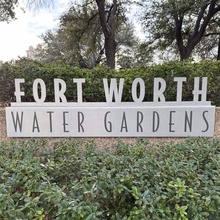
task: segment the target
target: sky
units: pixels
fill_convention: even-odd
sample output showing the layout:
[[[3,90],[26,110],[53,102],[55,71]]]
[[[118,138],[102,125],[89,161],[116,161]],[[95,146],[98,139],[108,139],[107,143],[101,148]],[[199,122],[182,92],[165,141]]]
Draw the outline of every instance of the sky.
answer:
[[[42,9],[37,12],[31,11],[26,10],[25,14],[20,7],[16,9],[16,15],[17,19],[9,23],[5,22],[0,22],[0,61],[4,62],[9,61],[13,59],[18,59],[18,57],[26,56],[26,52],[30,46],[36,47],[36,45],[42,42],[39,36],[44,33],[49,29],[57,28],[56,27],[58,23],[60,15],[67,9],[68,4],[69,0],[55,0],[53,6],[49,9]]]

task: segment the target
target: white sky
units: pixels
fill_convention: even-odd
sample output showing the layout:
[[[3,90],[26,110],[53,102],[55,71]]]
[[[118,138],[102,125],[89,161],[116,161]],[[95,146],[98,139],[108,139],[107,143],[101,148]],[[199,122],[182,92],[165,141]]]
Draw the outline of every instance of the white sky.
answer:
[[[55,28],[59,21],[59,17],[65,10],[69,1],[67,0],[56,0],[53,7],[50,9],[42,9],[36,13],[26,10],[25,14],[20,8],[16,8],[16,15],[17,19],[9,23],[5,22],[0,22],[0,61],[7,61],[18,58],[18,56],[26,56],[26,52],[29,46],[34,46],[41,42],[40,35],[49,29]]]

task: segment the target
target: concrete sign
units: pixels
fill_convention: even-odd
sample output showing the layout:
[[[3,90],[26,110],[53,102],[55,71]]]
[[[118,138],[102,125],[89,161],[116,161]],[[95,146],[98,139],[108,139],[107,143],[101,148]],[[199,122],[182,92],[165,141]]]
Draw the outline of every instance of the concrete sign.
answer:
[[[65,96],[66,88],[66,82],[60,79],[54,79],[54,89],[55,103],[44,102],[47,96],[45,82],[41,79],[36,79],[33,84],[33,95],[35,102],[22,102],[22,96],[25,96],[25,92],[21,90],[21,85],[25,83],[25,79],[15,79],[15,91],[16,103],[11,103],[11,107],[6,107],[7,133],[9,137],[176,137],[199,136],[214,136],[215,107],[206,99],[207,87],[207,78],[194,77],[193,101],[188,102],[182,100],[182,87],[187,78],[183,77],[175,77],[174,80],[177,84],[176,102],[167,102],[164,93],[166,89],[166,81],[161,78],[154,78],[154,93],[152,102],[143,102],[146,90],[144,80],[140,78],[136,78],[132,83],[131,94],[133,102],[122,102],[124,79],[116,80],[117,79],[103,80],[106,102],[97,102],[91,103],[83,102],[83,95],[82,84],[86,83],[86,79],[73,79],[73,83],[76,83],[77,93],[77,102],[68,102]]]

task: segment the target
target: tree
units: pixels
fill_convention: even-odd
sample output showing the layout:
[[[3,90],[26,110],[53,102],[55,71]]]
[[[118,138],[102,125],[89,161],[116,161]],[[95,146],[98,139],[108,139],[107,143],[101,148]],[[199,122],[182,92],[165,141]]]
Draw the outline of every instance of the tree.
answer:
[[[218,60],[220,59],[219,54],[220,56],[220,49],[219,40],[220,35],[214,34],[216,35],[211,35],[204,37],[201,41],[195,48],[193,55],[197,57],[199,58],[197,59],[205,60],[209,59],[210,60]]]
[[[220,9],[220,4],[219,0],[199,0],[201,1],[187,0],[182,1],[180,0],[167,0],[163,1],[157,0],[151,1],[145,1],[144,5],[146,10],[145,10],[143,19],[145,28],[151,35],[152,39],[155,40],[157,45],[162,48],[166,48],[171,45],[175,41],[177,49],[180,55],[180,60],[184,60],[189,58],[195,48],[202,40],[205,36],[212,22],[212,19],[219,13]]]
[[[35,59],[44,61],[45,62],[53,62],[58,60],[62,60],[74,66],[78,66],[82,68],[92,68],[100,63],[100,58],[101,48],[100,44],[101,38],[101,34],[97,11],[93,9],[95,5],[94,3],[92,7],[91,3],[88,7],[80,7],[76,5],[72,5],[66,13],[61,16],[60,21],[56,30],[49,30],[44,34],[40,35],[43,40],[40,51],[39,47],[31,51]]]
[[[67,57],[66,55],[67,60],[72,60],[71,62],[74,66],[74,60],[76,60],[75,64],[76,66],[78,62],[80,67],[92,68],[99,64],[100,64],[104,50],[102,42],[102,32],[100,27],[98,15],[95,3],[88,4],[84,4],[80,5],[72,5],[68,11],[68,12],[63,15],[60,19],[60,27],[58,31],[58,35],[62,35],[65,40],[65,46]]]
[[[104,37],[104,46],[106,58],[106,62],[107,66],[113,69],[115,69],[115,58],[117,45],[116,36],[116,18],[123,14],[125,10],[125,5],[131,4],[132,1],[128,1],[130,0],[124,2],[119,0],[95,0],[95,1],[97,5],[100,23],[102,28],[102,30]],[[85,0],[85,3],[87,4],[90,2],[87,0]],[[125,17],[124,15],[121,17]]]
[[[123,61],[123,65],[120,66],[122,67],[129,68],[136,67],[141,65],[145,65],[152,62],[153,58],[153,54],[154,48],[155,47],[151,46],[151,43],[142,42],[138,41],[140,42],[136,42],[135,46],[132,51],[126,51],[126,55],[125,59],[124,56],[118,60],[121,62]]]
[[[85,2],[80,5],[72,5],[66,13],[61,16],[58,30],[52,31],[48,31],[46,34],[42,35],[43,43],[42,47],[28,52],[34,54],[36,59],[46,61],[44,62],[49,62],[57,60],[62,60],[74,66],[78,66],[82,68],[93,68],[101,63],[107,63],[107,59],[104,55],[106,49],[105,46],[105,38],[100,24],[99,15],[97,8],[96,3],[85,4]],[[132,52],[136,46],[137,39],[135,36],[133,26],[128,21],[123,13],[118,13],[115,17],[115,41],[117,42],[113,59],[115,63],[115,57],[117,57],[117,64],[123,67],[127,66],[130,58],[127,52]],[[133,53],[130,57],[134,57]]]
[[[18,0],[1,0],[0,5],[0,22],[5,21],[9,22],[11,20],[15,19],[15,11],[14,11],[16,6],[18,5]]]
[[[204,36],[205,36],[198,48],[198,50],[199,50],[203,52],[203,56],[206,56],[210,54],[214,59],[220,60],[220,21],[219,16],[214,16],[211,21],[209,26]]]

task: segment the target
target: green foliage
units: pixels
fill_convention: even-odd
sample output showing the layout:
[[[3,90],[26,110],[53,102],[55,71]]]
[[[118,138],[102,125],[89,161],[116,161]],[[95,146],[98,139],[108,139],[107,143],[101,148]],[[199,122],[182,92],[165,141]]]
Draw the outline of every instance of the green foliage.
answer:
[[[141,0],[143,13],[139,14],[145,31],[149,33],[148,36],[149,42],[153,42],[154,46],[160,51],[170,51],[172,55],[179,54],[181,60],[185,60],[191,57],[209,58],[209,59],[218,57],[216,48],[218,48],[219,24],[219,12],[220,10],[218,1],[202,0],[199,1],[187,0],[182,1],[178,0],[166,0],[162,1],[158,0]]]
[[[125,219],[132,220],[146,219],[153,220],[165,219],[196,220],[206,220],[217,219],[220,214],[220,141],[215,139],[195,138],[176,144],[169,144],[153,145],[140,140],[135,145],[128,145],[121,143],[101,151],[91,142],[73,142],[69,140],[52,143],[48,140],[31,140],[24,142],[0,142],[0,219],[29,219],[33,220],[48,219],[62,220],[67,219],[100,219]]]
[[[111,70],[108,68],[100,66],[91,70],[72,67],[62,62],[59,62],[55,64],[47,64],[30,60],[22,59],[13,63],[5,63],[0,66],[0,84],[1,94],[0,101],[15,101],[14,90],[14,78],[25,78],[25,82],[22,87],[25,92],[25,97],[22,97],[22,101],[34,101],[32,91],[33,81],[38,78],[44,79],[46,85],[47,93],[46,101],[54,102],[54,86],[53,79],[58,78],[63,79],[67,85],[67,90],[65,94],[69,102],[73,102],[77,101],[77,94],[76,83],[73,83],[73,78],[85,78],[86,81],[83,85],[83,100],[86,102],[106,102],[103,83],[103,78],[124,78],[123,101],[132,101],[132,96],[131,91],[132,83],[135,78],[141,78],[145,81],[146,91],[144,101],[153,101],[153,82],[155,77],[160,77],[165,79],[167,85],[165,93],[166,101],[176,101],[177,84],[174,80],[174,77],[186,77],[187,81],[183,83],[183,101],[190,101],[193,97],[192,93],[194,86],[194,77],[208,77],[207,100],[212,101],[213,105],[220,106],[219,85],[220,87],[220,62],[203,61],[199,63],[183,62],[169,62],[161,64],[142,67],[131,69]]]
[[[43,43],[37,46],[36,48],[30,47],[28,53],[28,57],[44,62],[55,62],[61,59],[72,66],[76,66],[82,68],[87,68],[91,69],[102,63],[106,63],[105,50],[106,50],[104,40],[103,30],[101,26],[99,13],[96,1],[91,1],[85,0],[83,1],[74,1],[69,5],[69,9],[60,17],[58,28],[55,30],[49,30],[44,34],[41,35]],[[128,21],[125,11],[125,7],[119,0],[118,5],[117,13],[113,16],[115,21],[115,31],[114,29],[115,40],[117,41],[116,50],[117,63],[121,66],[131,66],[134,62],[134,51],[137,46],[138,40],[135,34],[134,28]],[[112,7],[112,3],[108,1],[104,3],[106,16],[109,18]],[[108,18],[107,22],[109,22]]]
[[[18,0],[10,0],[12,1],[5,0],[1,0],[0,5],[0,22],[5,21],[9,22],[10,21],[14,19],[15,19],[15,9],[18,4]]]

